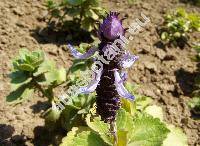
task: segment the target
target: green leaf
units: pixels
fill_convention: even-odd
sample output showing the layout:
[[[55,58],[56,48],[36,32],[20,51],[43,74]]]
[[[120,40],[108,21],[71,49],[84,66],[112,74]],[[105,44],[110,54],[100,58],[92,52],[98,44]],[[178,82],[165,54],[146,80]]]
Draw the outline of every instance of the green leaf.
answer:
[[[21,70],[26,71],[30,71],[30,72],[34,71],[35,68],[32,66],[28,64],[21,64],[17,67]]]
[[[86,70],[87,67],[86,60],[82,60],[76,59],[73,61],[73,66],[72,64],[70,71],[71,69],[72,74],[73,73],[79,70],[84,70],[82,71]]]
[[[133,120],[130,114],[123,109],[119,109],[117,114],[116,123],[118,132],[119,130],[121,131],[123,131],[132,132],[129,130],[133,128]]]
[[[106,15],[106,9],[105,9],[101,7],[92,7],[91,9],[101,18],[105,17]]]
[[[131,138],[132,136],[133,123],[133,119],[131,115],[123,109],[119,109],[117,115],[116,122],[117,130],[118,140],[119,138],[118,142],[118,146],[126,146],[126,145]]]
[[[82,43],[78,46],[80,47],[77,47],[77,50],[82,53],[88,52],[87,51],[88,49],[92,47],[92,45],[87,43]]]
[[[50,84],[54,82],[56,82],[56,84],[59,84],[65,81],[66,81],[66,70],[64,68],[60,68],[62,69],[56,70],[57,69],[51,70],[51,71],[46,73],[45,76],[46,80],[46,84]]]
[[[188,146],[187,141],[187,137],[182,131],[180,128],[176,128],[176,127],[172,125],[168,125],[169,126],[167,126],[169,130],[170,128],[170,133],[168,134],[166,139],[164,141],[162,146]]]
[[[196,96],[198,97],[193,97],[189,102],[188,104],[190,108],[191,108],[197,111],[198,112],[200,112],[200,96]]]
[[[90,10],[86,11],[86,17],[90,17],[95,20],[98,20],[99,18],[99,17],[92,9],[88,9]]]
[[[84,19],[83,20],[81,24],[81,27],[85,30],[90,32],[91,31],[92,31],[94,23],[94,20],[91,18],[87,17]]]
[[[90,120],[91,116],[92,115],[88,114],[86,120],[87,125],[93,130],[99,134],[100,136],[104,141],[105,142],[110,145],[112,146],[113,142],[113,138],[109,135],[110,131],[109,133],[109,126],[108,124],[103,122],[104,121],[101,121],[100,117],[92,119],[94,120],[92,121]]]
[[[26,99],[27,99],[32,96],[32,95],[34,91],[34,89],[28,88],[29,87],[25,84],[21,86],[17,89],[11,92],[6,98],[7,103],[8,102],[11,102],[16,104],[21,102]]]
[[[79,110],[71,106],[68,105],[64,107],[66,108],[62,111],[61,116],[61,124],[63,128],[69,131],[69,129],[70,131],[72,127],[77,127],[81,125],[84,125],[84,120],[82,119],[82,115],[77,114],[78,111]]]
[[[86,95],[82,94],[77,96],[71,97],[73,105],[74,106],[80,109],[88,109],[89,110],[91,108],[95,101],[95,94]]]
[[[160,146],[165,138],[166,138],[169,131],[165,125],[165,124],[160,121],[159,119],[151,117],[152,116],[142,115],[138,115],[134,120],[134,127],[132,131],[132,135],[131,142],[127,145],[130,146]]]
[[[19,59],[25,60],[26,56],[26,54],[29,54],[30,52],[28,49],[24,48],[23,48],[19,50]]]
[[[167,32],[162,32],[161,37],[162,40],[166,41],[168,39],[169,35]]]
[[[126,131],[118,131],[117,133],[118,141],[117,146],[127,146],[128,138],[128,132]]]
[[[130,101],[129,99],[121,98],[122,108],[126,110],[128,112],[133,116],[136,112],[136,107],[134,101]]]
[[[48,9],[53,9],[57,6],[56,5],[53,0],[47,0],[46,3],[46,7],[47,5]]]
[[[153,100],[149,97],[140,95],[137,95],[136,98],[136,102],[135,100],[136,105],[136,109],[142,111],[151,103],[152,103]]]
[[[14,71],[16,72],[12,72],[9,76],[11,79],[11,83],[13,84],[22,85],[29,82],[30,81],[30,77],[29,76],[26,72],[20,71]]]
[[[65,68],[62,67],[62,68],[58,70],[58,75],[57,80],[56,80],[58,84],[63,82],[66,81],[66,72]]]
[[[71,143],[69,146],[106,146],[106,144],[104,142],[98,135],[91,131],[84,131],[80,133],[73,139],[72,145]]]
[[[148,106],[145,110],[146,113],[154,117],[155,118],[159,118],[162,122],[164,119],[163,111],[161,107],[156,105],[151,105],[153,106]]]
[[[19,51],[19,55],[13,62],[14,69],[17,70],[32,72],[44,61],[44,52],[40,50],[31,52],[26,49],[22,49]]]
[[[87,0],[64,0],[69,4],[75,6],[80,5]]]
[[[127,90],[133,94],[134,94],[136,90],[138,87],[138,85],[133,85],[132,83],[128,82],[126,82],[125,86]]]
[[[90,5],[95,7],[99,6],[99,5],[101,1],[102,0],[89,0],[90,4],[89,2]]]
[[[73,127],[72,130],[67,133],[67,136],[62,139],[62,143],[58,146],[70,146],[68,145],[72,144],[73,140],[77,133],[78,129],[77,127]]]
[[[56,65],[54,61],[46,59],[39,67],[37,70],[34,74],[34,76],[40,75],[40,74],[51,71],[52,70],[56,69]]]
[[[75,17],[80,15],[81,11],[81,9],[79,8],[73,7],[68,9],[68,13],[67,14],[72,17]]]

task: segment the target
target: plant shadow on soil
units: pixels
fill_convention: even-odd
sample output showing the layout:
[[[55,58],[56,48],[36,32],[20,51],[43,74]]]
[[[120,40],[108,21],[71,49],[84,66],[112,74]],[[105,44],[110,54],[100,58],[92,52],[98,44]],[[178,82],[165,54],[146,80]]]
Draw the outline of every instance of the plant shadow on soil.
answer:
[[[78,45],[81,43],[89,43],[93,42],[93,40],[90,34],[92,34],[80,28],[80,24],[74,24],[74,23],[70,21],[67,21],[67,26],[63,28],[60,28],[56,26],[47,25],[49,26],[43,28],[39,27],[33,30],[31,30],[31,36],[35,38],[36,39],[38,43],[43,44],[54,43],[52,44],[60,45],[67,44],[68,42]],[[95,32],[91,32],[94,34],[95,34]],[[66,28],[68,29],[63,29]],[[73,26],[72,24],[73,23]]]
[[[196,87],[195,86],[195,80],[198,75],[199,77],[200,71],[200,63],[197,64],[197,68],[198,68],[196,72],[192,73],[187,71],[182,68],[176,71],[175,74],[177,82],[178,82],[181,89],[183,93],[183,95],[193,98],[193,92],[198,88]],[[191,118],[198,120],[200,119],[200,114],[193,111],[193,109],[191,109]],[[176,89],[173,94],[176,96],[180,96],[180,95]]]
[[[34,132],[34,137],[33,141],[32,141],[35,146],[49,146],[47,145],[59,146],[59,145],[61,142],[63,137],[66,136],[66,132],[65,131],[60,129],[59,127],[58,130],[48,130],[50,129],[46,126],[42,127],[43,126],[37,126],[39,127],[35,127]]]
[[[14,127],[10,125],[2,124],[0,124],[0,146],[25,146],[25,143],[26,139],[24,135],[13,135],[15,131]]]
[[[185,96],[191,96],[192,93],[194,89],[194,81],[197,74],[198,73],[192,73],[183,69],[183,68],[178,69],[180,70],[175,71],[175,73],[176,79],[182,91]]]
[[[51,107],[51,104],[47,101],[43,101],[45,102],[38,101],[38,102],[30,107],[32,110],[32,111],[34,114],[39,113],[42,111],[45,111]]]
[[[34,138],[31,140],[34,145],[37,146],[47,146],[51,145],[55,146],[59,146],[59,145],[61,142],[63,137],[66,136],[66,131],[65,131],[56,123],[46,123],[46,121],[44,126],[38,126],[34,128]],[[45,113],[45,112],[46,110],[47,112],[50,107],[51,109],[51,103],[50,105],[49,101],[43,101],[45,102],[38,101],[38,102],[30,107],[33,111],[33,113]],[[45,114],[44,114],[40,116],[44,117]]]
[[[181,2],[187,4],[188,3],[195,6],[200,6],[200,2],[199,4],[198,0],[178,0]]]

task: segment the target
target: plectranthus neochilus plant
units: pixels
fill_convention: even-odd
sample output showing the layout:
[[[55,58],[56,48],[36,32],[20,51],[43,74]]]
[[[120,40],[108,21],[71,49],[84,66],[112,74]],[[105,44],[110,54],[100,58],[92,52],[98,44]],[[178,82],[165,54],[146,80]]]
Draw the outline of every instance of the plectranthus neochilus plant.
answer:
[[[95,71],[95,76],[91,83],[88,86],[79,88],[79,93],[83,93],[87,94],[96,90],[97,96],[96,95],[97,114],[99,114],[104,122],[111,124],[111,128],[114,128],[114,122],[115,124],[117,110],[119,109],[121,104],[120,101],[120,97],[126,98],[132,100],[134,100],[135,97],[125,89],[124,85],[123,85],[127,78],[127,74],[123,69],[130,67],[138,58],[138,56],[132,55],[127,51],[123,48],[122,44],[118,43],[115,45],[119,48],[118,51],[110,55],[111,56],[106,55],[108,52],[112,47],[112,43],[114,43],[116,39],[121,39],[119,38],[125,35],[125,30],[122,25],[122,19],[120,20],[118,16],[120,14],[116,12],[111,12],[107,16],[99,26],[98,35],[101,41],[98,46],[98,48],[90,48],[87,52],[83,54],[79,52],[73,47],[69,43],[67,48],[69,48],[73,56],[78,59],[85,59],[93,56],[96,52],[106,60],[109,60],[109,62],[103,63],[102,69],[99,69],[96,73]]]

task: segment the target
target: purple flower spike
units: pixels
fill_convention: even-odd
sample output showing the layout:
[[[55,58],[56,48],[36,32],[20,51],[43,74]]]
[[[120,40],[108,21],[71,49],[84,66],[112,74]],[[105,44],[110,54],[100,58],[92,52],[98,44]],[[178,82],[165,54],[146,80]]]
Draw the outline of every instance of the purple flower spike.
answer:
[[[122,59],[120,63],[123,68],[127,68],[131,67],[134,62],[139,58],[139,56],[131,55],[130,52],[126,52],[123,56]]]
[[[101,71],[96,72],[94,79],[86,86],[82,86],[78,91],[78,95],[82,93],[87,94],[96,90],[96,113],[101,116],[101,119],[105,122],[113,125],[116,120],[117,110],[120,110],[121,104],[120,97],[123,97],[127,99],[133,100],[136,98],[132,94],[128,92],[124,86],[125,81],[126,81],[128,76],[124,69],[130,67],[138,58],[138,56],[132,55],[127,51],[125,51],[124,44],[120,43],[118,39],[126,37],[125,36],[126,29],[122,26],[122,22],[123,18],[121,19],[118,18],[119,13],[115,12],[111,12],[108,15],[99,26],[98,35],[101,41],[98,45],[98,49],[94,48],[89,49],[88,53],[81,53],[77,51],[74,47],[68,44],[69,49],[71,50],[72,54],[75,58],[81,59],[85,59],[91,57],[95,63],[96,67],[101,66]],[[98,50],[98,55],[95,59],[91,56]],[[116,44],[117,48],[113,47],[112,44]],[[115,130],[110,131],[115,133]]]
[[[102,37],[108,39],[108,40],[112,40],[117,39],[120,35],[124,35],[124,28],[123,28],[121,20],[118,17],[119,13],[114,12],[110,12],[110,14],[106,17],[108,18],[105,18],[103,22],[100,26],[99,32],[99,36],[100,36],[102,40]]]
[[[128,76],[127,72],[123,71],[120,76],[121,76],[123,82],[125,82],[127,80]]]
[[[77,51],[78,50],[71,45],[72,44],[67,44],[67,46],[70,50],[73,56],[77,59],[86,59],[92,56],[93,54],[94,56],[94,54],[97,50],[97,48],[93,47],[89,49],[86,53],[83,54]]]
[[[94,92],[100,80],[102,73],[102,71],[99,71],[99,72],[95,74],[95,77],[88,86],[84,87],[81,87],[79,90],[79,95],[81,93],[86,94],[90,94],[88,93]]]
[[[131,100],[134,100],[135,98],[132,94],[128,92],[124,86],[121,78],[120,75],[116,69],[114,72],[115,80],[115,84],[118,94],[123,97]]]

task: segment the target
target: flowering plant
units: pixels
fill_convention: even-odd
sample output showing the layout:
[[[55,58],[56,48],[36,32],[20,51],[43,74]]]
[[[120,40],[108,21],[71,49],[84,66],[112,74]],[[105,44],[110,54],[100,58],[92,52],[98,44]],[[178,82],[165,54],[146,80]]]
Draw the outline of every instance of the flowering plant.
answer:
[[[169,146],[174,145],[183,146],[187,146],[187,139],[181,130],[164,122],[164,118],[162,108],[155,105],[151,105],[151,98],[136,94],[134,86],[130,84],[126,83],[127,75],[125,69],[131,66],[138,58],[138,57],[129,53],[120,42],[124,41],[125,30],[122,25],[122,21],[119,17],[119,13],[111,12],[99,26],[98,34],[100,42],[97,48],[95,47],[83,49],[75,49],[72,45],[68,44],[68,47],[71,51],[75,59],[71,68],[67,71],[62,68],[58,69],[55,64],[46,57],[43,51],[35,51],[31,52],[27,50],[20,51],[20,56],[13,61],[13,70],[11,74],[11,83],[15,88],[8,96],[6,101],[18,103],[27,98],[31,91],[37,90],[42,92],[44,96],[48,97],[49,101],[53,106],[45,112],[46,124],[56,128],[61,127],[67,132],[67,136],[63,138],[60,146],[120,146]],[[75,90],[78,93],[73,96],[64,96],[57,98],[55,94],[54,89],[64,84],[68,88],[69,88],[84,78],[83,72],[87,70],[91,68],[94,73],[92,81],[89,85],[81,87]],[[60,99],[65,105],[63,110],[59,110],[56,104]],[[77,51],[82,50],[83,53]],[[89,95],[90,92],[94,92]]]

